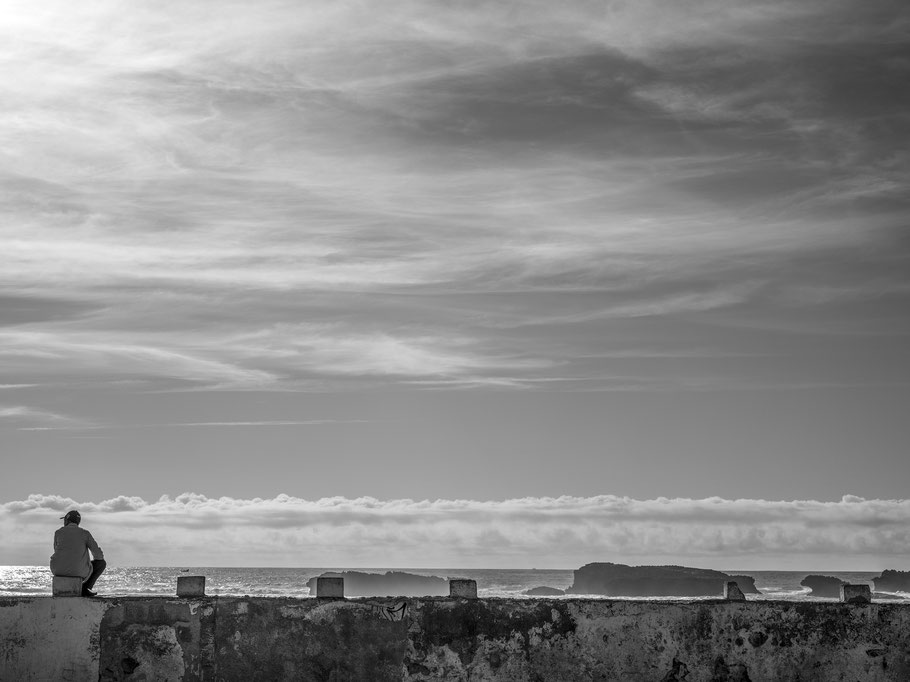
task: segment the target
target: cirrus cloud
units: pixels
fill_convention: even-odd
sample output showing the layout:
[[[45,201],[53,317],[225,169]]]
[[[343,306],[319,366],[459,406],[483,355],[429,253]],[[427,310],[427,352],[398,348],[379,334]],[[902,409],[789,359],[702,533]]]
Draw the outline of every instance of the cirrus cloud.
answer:
[[[899,46],[907,11],[842,0],[785,6],[778,2],[590,2],[457,5],[404,0],[364,22],[361,2],[225,2],[215,8],[170,2],[126,13],[114,2],[33,4],[14,0],[0,25],[2,49],[0,153],[0,283],[8,293],[0,326],[28,323],[0,335],[0,366],[21,367],[22,384],[82,367],[111,384],[125,375],[149,377],[172,387],[287,389],[303,372],[321,375],[328,391],[361,374],[381,385],[438,377],[442,386],[538,387],[569,375],[608,376],[601,363],[589,363],[591,344],[603,344],[603,324],[636,326],[631,346],[654,343],[639,320],[711,314],[774,328],[792,306],[882,334],[894,326],[888,315],[865,321],[836,309],[841,301],[894,293],[893,311],[906,304],[906,251],[891,246],[906,222],[908,157],[893,143],[906,137],[906,60]],[[710,344],[712,332],[696,339],[668,336],[683,353]],[[798,295],[808,288],[827,294],[823,301]]]

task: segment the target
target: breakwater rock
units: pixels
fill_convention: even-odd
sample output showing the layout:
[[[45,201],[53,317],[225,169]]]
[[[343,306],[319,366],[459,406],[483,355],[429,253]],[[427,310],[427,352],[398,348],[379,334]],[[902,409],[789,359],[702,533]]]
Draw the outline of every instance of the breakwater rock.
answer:
[[[391,571],[381,574],[352,571],[323,573],[320,577],[340,577],[344,579],[345,596],[373,597],[378,596],[404,596],[409,597],[432,596],[447,596],[449,592],[449,583],[445,578],[434,576],[425,576],[396,571]],[[313,577],[307,583],[311,595],[315,595],[317,578]]]
[[[887,592],[901,591],[910,592],[910,571],[884,570],[881,576],[873,579],[874,589]]]
[[[526,590],[523,594],[530,596],[557,596],[565,594],[565,590],[546,586],[540,586]]]
[[[836,577],[817,575],[808,575],[800,581],[800,586],[811,588],[811,596],[815,597],[840,598],[840,587],[846,582]]]
[[[716,570],[674,566],[633,566],[611,563],[592,563],[575,570],[573,586],[566,590],[566,594],[593,594],[629,597],[651,597],[674,596],[678,597],[721,596],[726,581],[735,581],[744,594],[759,594],[752,577],[746,576],[733,576]]]
[[[910,680],[910,604],[890,603],[856,605],[826,602],[801,603],[761,601],[646,601],[590,599],[316,599],[217,597],[186,599],[160,597],[95,599],[38,597],[0,599],[0,680],[226,680],[368,680],[372,682],[463,680],[514,682],[530,680],[721,681],[873,680],[883,682]]]

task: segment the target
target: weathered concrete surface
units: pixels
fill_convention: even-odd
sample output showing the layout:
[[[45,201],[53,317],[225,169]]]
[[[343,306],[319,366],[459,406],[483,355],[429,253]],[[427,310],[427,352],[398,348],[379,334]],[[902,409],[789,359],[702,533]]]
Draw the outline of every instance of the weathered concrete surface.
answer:
[[[208,600],[148,599],[111,600],[101,620],[98,681],[111,682],[121,680],[151,679],[166,680],[201,680],[214,679],[215,663],[215,603]],[[146,677],[153,670],[155,675]]]
[[[92,599],[67,597],[55,598],[48,597],[32,599],[0,599],[0,680],[35,681],[59,680],[64,681],[98,680],[99,634],[102,618],[109,605]]]
[[[370,680],[622,680],[749,681],[910,680],[910,604],[868,604],[731,601],[657,602],[557,599],[374,599],[340,600],[257,598],[160,598],[60,599],[48,598],[0,599],[0,680]]]

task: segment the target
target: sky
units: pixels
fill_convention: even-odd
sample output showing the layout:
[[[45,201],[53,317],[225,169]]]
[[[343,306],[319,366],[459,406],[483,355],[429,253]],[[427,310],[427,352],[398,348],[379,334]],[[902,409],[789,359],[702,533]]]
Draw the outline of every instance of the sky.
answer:
[[[910,9],[904,2],[844,0],[519,1],[218,1],[136,3],[9,0],[0,11],[0,527],[0,564],[44,564],[61,513],[78,507],[114,565],[574,567],[596,560],[748,568],[910,569],[910,314]]]

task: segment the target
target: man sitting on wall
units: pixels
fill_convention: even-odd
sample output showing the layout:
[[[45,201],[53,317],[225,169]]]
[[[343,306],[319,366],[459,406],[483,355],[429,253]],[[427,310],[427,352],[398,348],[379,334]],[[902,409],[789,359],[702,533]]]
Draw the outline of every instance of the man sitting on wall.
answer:
[[[62,518],[65,524],[54,533],[54,553],[50,560],[50,569],[54,576],[80,577],[83,581],[82,596],[91,597],[97,595],[91,589],[106,567],[103,552],[89,531],[79,527],[81,516],[77,510],[71,510]],[[90,550],[93,559],[88,559]]]

